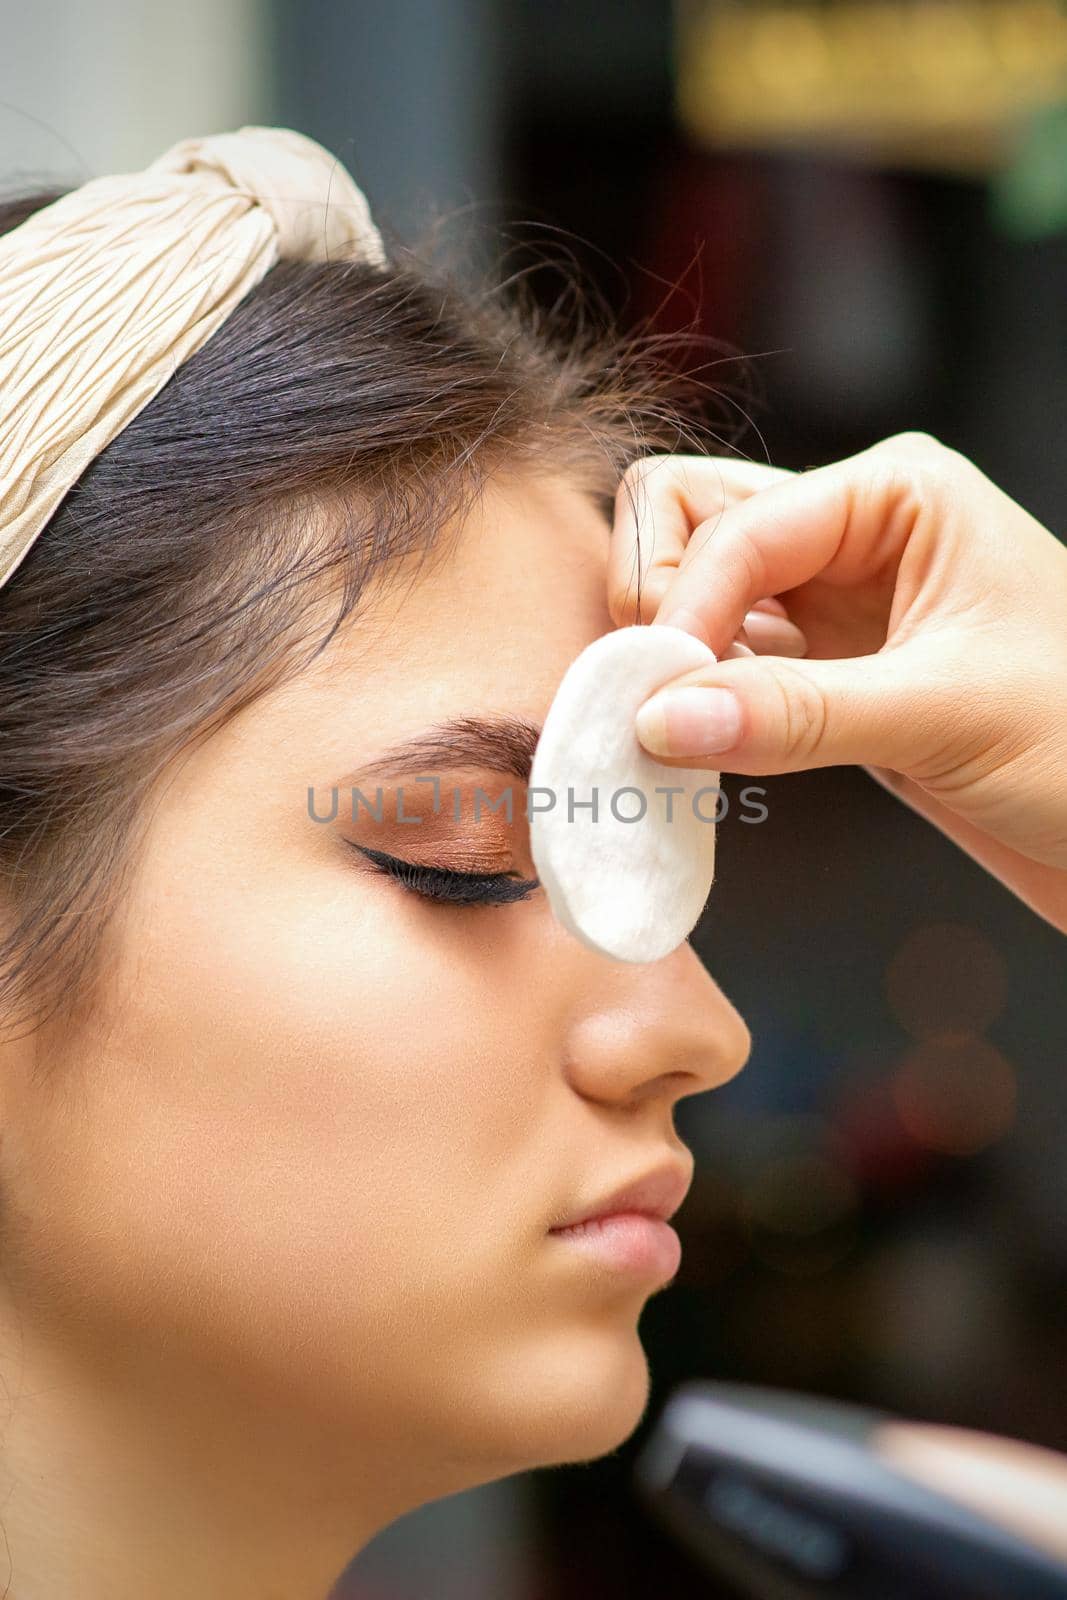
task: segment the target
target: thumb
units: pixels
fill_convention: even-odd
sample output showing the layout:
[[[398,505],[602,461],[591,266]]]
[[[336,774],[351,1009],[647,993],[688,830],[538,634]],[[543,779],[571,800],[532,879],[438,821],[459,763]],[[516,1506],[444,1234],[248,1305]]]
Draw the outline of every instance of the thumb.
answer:
[[[939,727],[947,734],[960,710],[942,671],[918,670],[911,651],[902,646],[861,657],[830,659],[748,656],[722,660],[682,675],[644,701],[636,716],[635,730],[642,746],[656,757],[676,760],[679,765],[709,765],[752,776],[840,764],[871,764],[905,772],[937,745]]]

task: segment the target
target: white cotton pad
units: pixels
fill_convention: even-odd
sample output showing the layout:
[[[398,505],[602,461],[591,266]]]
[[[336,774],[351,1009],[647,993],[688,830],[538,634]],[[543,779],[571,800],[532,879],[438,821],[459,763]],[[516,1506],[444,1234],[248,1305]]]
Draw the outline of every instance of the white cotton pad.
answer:
[[[643,963],[663,958],[687,938],[704,907],[714,876],[718,772],[664,765],[644,750],[633,727],[638,708],[651,694],[679,675],[717,660],[712,650],[689,633],[662,623],[618,628],[589,644],[567,669],[549,708],[531,768],[528,800],[533,861],[556,918],[587,946],[621,961]],[[596,793],[596,818],[589,804]]]

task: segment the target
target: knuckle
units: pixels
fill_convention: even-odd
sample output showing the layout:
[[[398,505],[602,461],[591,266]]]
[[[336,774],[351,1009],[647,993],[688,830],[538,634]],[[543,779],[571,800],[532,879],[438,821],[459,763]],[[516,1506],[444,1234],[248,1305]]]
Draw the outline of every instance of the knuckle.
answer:
[[[931,435],[912,430],[898,433],[881,439],[864,452],[878,481],[896,482],[909,481],[920,482],[932,466],[937,464],[939,453],[944,448]]]
[[[874,448],[879,449],[887,447],[922,454],[941,452],[948,448],[938,439],[928,431],[911,429],[900,432],[878,443]]]
[[[620,505],[642,487],[645,479],[654,468],[670,458],[665,456],[652,454],[640,456],[630,463],[622,473],[616,492],[616,505]]]
[[[888,455],[891,462],[903,466],[917,478],[926,476],[943,478],[948,471],[973,472],[974,466],[965,455],[928,432],[917,430],[908,430],[881,441],[874,448],[875,453]]]
[[[780,668],[775,680],[781,693],[782,730],[785,757],[792,763],[804,764],[823,747],[829,720],[828,706],[822,690],[802,673]]]
[[[622,473],[616,492],[615,500],[617,510],[624,504],[632,505],[639,493],[647,494],[652,490],[647,480],[657,474],[656,489],[663,493],[677,492],[679,488],[685,485],[687,472],[695,463],[700,464],[698,459],[680,454],[659,452],[640,456],[630,463]]]
[[[874,480],[875,487],[890,491],[914,507],[914,514],[918,513],[924,499],[942,485],[950,472],[962,470],[967,464],[962,456],[929,433],[911,429],[879,441],[870,451],[877,469]]]
[[[739,566],[746,593],[763,596],[767,581],[765,560],[756,539],[746,530],[740,528],[729,538],[729,550],[722,549],[723,556],[729,555]]]

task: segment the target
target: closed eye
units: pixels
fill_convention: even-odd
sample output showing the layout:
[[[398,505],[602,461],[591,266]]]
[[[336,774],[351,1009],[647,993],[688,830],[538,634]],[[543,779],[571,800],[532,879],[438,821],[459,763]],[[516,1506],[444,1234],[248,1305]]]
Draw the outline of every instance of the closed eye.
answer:
[[[539,885],[539,879],[522,879],[517,874],[499,873],[467,873],[410,862],[370,848],[347,841],[373,864],[376,870],[394,878],[410,891],[428,900],[458,905],[506,904],[527,898]]]

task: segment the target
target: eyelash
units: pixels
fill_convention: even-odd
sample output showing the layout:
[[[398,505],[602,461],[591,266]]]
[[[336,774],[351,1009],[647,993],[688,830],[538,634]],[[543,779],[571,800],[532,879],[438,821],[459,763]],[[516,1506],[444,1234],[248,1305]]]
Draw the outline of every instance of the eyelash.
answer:
[[[466,873],[409,862],[349,841],[362,854],[367,857],[378,871],[399,881],[406,889],[429,901],[457,905],[489,905],[508,904],[528,898],[539,885],[540,879],[521,879],[505,873],[487,874]]]

